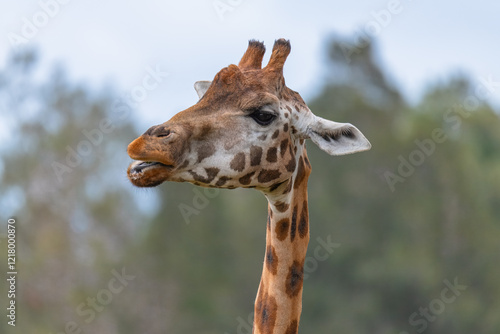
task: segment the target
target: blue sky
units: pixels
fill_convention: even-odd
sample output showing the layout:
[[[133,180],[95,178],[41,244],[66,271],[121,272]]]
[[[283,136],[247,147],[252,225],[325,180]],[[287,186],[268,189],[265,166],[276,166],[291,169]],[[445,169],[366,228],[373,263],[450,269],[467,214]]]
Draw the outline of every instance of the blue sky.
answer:
[[[377,39],[381,59],[394,81],[412,100],[416,100],[427,83],[446,79],[451,74],[461,71],[470,74],[474,80],[489,76],[500,82],[500,71],[498,35],[500,28],[500,3],[484,0],[462,2],[418,0],[403,0],[315,1],[213,0],[182,1],[148,0],[144,1],[50,0],[9,2],[2,0],[0,7],[0,64],[4,64],[7,52],[19,40],[35,46],[41,51],[44,67],[49,68],[52,63],[61,62],[74,81],[86,83],[97,89],[109,83],[128,94],[141,85],[148,71],[155,68],[168,75],[150,90],[138,106],[145,126],[165,121],[177,112],[195,103],[197,98],[192,84],[197,80],[212,79],[216,72],[229,64],[238,62],[250,39],[263,40],[270,49],[274,40],[283,37],[291,40],[292,52],[285,67],[285,76],[288,86],[300,92],[307,101],[315,95],[321,81],[325,55],[325,40],[333,34],[349,36],[354,33],[371,34]],[[491,99],[498,101],[500,92]]]

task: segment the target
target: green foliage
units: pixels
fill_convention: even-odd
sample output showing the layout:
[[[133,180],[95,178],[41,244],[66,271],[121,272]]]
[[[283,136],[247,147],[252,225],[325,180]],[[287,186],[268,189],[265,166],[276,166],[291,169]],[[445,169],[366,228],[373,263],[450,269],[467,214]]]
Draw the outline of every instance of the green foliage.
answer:
[[[128,160],[124,147],[136,136],[131,113],[122,118],[116,108],[116,94],[110,89],[101,94],[70,83],[62,70],[55,70],[47,83],[34,80],[37,67],[36,53],[16,54],[0,75],[0,107],[10,112],[1,116],[9,127],[6,144],[1,147],[0,202],[2,222],[14,215],[19,223],[19,313],[19,331],[29,333],[60,333],[70,321],[75,321],[84,333],[247,333],[264,258],[265,241],[266,201],[258,192],[242,190],[207,190],[186,184],[167,184],[147,192],[131,188],[124,175]],[[307,147],[313,170],[309,182],[309,200],[311,236],[301,327],[303,333],[497,333],[500,326],[500,273],[497,257],[500,252],[500,123],[497,110],[475,94],[479,83],[462,76],[432,85],[416,105],[409,104],[376,60],[373,43],[357,50],[347,62],[341,51],[350,41],[331,41],[324,88],[309,105],[314,113],[328,119],[355,124],[373,144],[372,151],[333,159],[313,145]],[[123,269],[135,278],[91,319],[75,312],[78,306],[107,289],[114,270],[119,272]],[[66,163],[69,147],[77,150],[82,141],[89,140],[83,131],[98,130],[103,119],[109,119],[113,127],[71,171],[59,178],[53,167],[54,162]],[[314,258],[314,249],[322,245],[318,238],[339,244],[326,260]],[[157,210],[143,210],[157,200],[162,204]],[[191,215],[183,214],[182,207],[191,207]],[[462,288],[453,292],[448,286],[455,284]],[[3,333],[7,325],[2,321],[0,329]]]

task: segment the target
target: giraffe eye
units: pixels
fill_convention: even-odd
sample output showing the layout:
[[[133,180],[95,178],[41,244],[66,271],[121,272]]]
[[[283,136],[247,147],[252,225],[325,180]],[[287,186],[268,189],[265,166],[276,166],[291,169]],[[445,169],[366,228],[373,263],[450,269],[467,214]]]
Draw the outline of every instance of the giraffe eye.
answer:
[[[248,115],[253,119],[260,125],[265,126],[271,124],[277,116],[273,113],[268,112],[261,110],[257,110],[252,113],[252,114]]]

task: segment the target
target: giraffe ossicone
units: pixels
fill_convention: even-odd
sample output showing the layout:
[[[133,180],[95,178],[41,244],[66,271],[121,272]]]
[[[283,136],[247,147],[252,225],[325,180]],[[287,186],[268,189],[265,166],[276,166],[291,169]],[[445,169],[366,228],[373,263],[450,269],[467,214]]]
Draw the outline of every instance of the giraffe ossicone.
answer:
[[[286,87],[282,68],[291,50],[290,42],[281,38],[275,42],[269,62],[262,69],[262,61],[265,51],[264,43],[252,40],[238,65],[231,65],[219,71],[212,81],[200,81],[194,84],[199,100],[195,105],[177,114],[165,123],[151,127],[128,146],[128,154],[135,161],[130,164],[127,173],[131,182],[138,187],[154,187],[166,181],[188,182],[201,186],[233,189],[238,187],[259,189],[267,198],[269,215],[267,223],[266,252],[261,280],[255,303],[254,333],[297,334],[302,304],[302,292],[303,270],[309,237],[307,194],[307,180],[311,169],[304,142],[309,139],[330,155],[341,155],[370,150],[371,144],[358,129],[351,124],[329,121],[313,114],[298,93]]]

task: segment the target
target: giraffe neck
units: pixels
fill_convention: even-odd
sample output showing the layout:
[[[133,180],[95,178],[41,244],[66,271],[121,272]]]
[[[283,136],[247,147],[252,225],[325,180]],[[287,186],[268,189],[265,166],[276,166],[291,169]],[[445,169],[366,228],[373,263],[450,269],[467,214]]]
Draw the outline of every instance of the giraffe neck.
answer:
[[[266,244],[266,250],[263,270],[254,309],[255,313],[253,334],[288,334],[297,333],[302,307],[303,271],[309,238],[308,208],[307,201],[307,181],[310,171],[310,166],[305,150],[298,160],[298,168],[292,179],[283,184],[270,194],[266,195],[269,203],[268,208],[269,214],[267,223]]]

